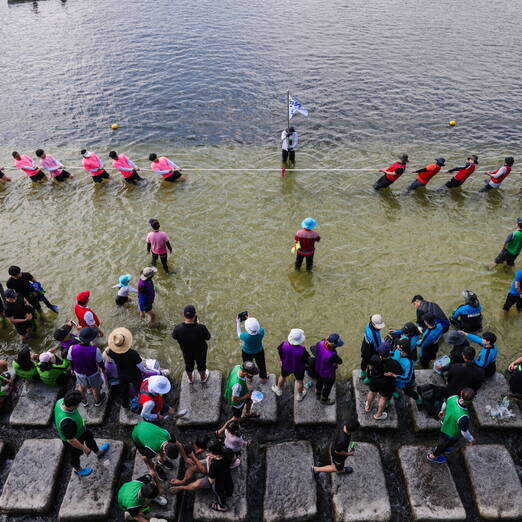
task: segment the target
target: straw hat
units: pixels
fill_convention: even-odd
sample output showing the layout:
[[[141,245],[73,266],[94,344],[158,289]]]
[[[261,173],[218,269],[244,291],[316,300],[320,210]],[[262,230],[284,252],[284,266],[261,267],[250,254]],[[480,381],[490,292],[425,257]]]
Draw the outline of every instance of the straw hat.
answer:
[[[131,332],[125,328],[121,327],[114,330],[109,334],[108,341],[109,348],[115,353],[122,354],[127,352],[131,347],[133,342],[133,338]]]

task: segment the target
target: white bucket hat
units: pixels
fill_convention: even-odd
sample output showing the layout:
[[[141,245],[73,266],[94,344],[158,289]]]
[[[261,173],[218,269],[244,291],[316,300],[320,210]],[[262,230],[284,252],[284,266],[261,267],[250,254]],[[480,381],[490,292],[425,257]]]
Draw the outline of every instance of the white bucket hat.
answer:
[[[150,392],[159,394],[164,395],[170,392],[171,388],[171,384],[169,380],[164,376],[160,375],[155,375],[157,376],[152,376],[148,378],[148,387]]]
[[[289,334],[288,337],[288,342],[292,345],[300,345],[305,341],[305,337],[304,332],[302,329],[292,329]]]
[[[249,317],[245,322],[245,328],[247,332],[251,335],[255,335],[259,332],[260,328],[260,325],[258,321],[253,317]]]
[[[383,329],[386,326],[384,322],[383,317],[379,314],[375,314],[371,316],[371,321],[374,327],[379,330]]]

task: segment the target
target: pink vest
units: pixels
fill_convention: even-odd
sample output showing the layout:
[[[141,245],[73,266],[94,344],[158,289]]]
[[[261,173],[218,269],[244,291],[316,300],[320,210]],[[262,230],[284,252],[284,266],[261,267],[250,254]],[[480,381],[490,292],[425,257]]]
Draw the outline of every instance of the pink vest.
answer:
[[[100,168],[101,164],[101,160],[99,158],[96,154],[91,154],[91,156],[87,158],[82,158],[82,164],[85,170],[92,176],[101,174],[105,170],[102,168]],[[91,169],[97,169],[93,172],[91,172]]]
[[[25,155],[21,155],[20,160],[15,160],[15,165],[28,175],[30,177],[31,177],[37,174],[39,170],[36,166],[33,161],[29,156]]]
[[[112,163],[113,167],[120,171],[120,172],[124,178],[127,178],[131,176],[133,168],[130,164],[127,156],[123,154],[119,154],[121,155],[118,155],[118,159],[113,161]],[[124,170],[120,170],[122,167],[126,169],[132,169],[128,171]]]
[[[164,178],[168,177],[173,171],[173,170],[172,166],[168,163],[168,158],[164,157],[160,157],[157,162],[152,162],[151,165],[151,169],[154,171],[166,171],[168,170],[169,172],[165,174],[161,174]]]

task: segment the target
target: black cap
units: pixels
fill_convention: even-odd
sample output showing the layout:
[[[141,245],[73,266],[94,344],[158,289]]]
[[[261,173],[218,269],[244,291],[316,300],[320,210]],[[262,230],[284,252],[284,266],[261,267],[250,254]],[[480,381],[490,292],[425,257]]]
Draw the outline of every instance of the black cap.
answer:
[[[337,347],[339,347],[344,345],[344,341],[340,338],[339,334],[333,333],[328,336],[327,341]]]
[[[256,365],[251,361],[247,361],[243,363],[241,367],[243,371],[250,375],[256,375],[260,372],[259,371]]]
[[[512,157],[506,157],[505,160],[505,164],[509,166],[512,166],[514,163],[514,158]]]
[[[407,163],[409,162],[409,158],[407,154],[401,154],[398,159],[402,162]]]
[[[10,299],[11,298],[16,298],[17,296],[17,294],[15,290],[11,289],[7,289],[5,292],[5,297]]]
[[[63,341],[68,334],[70,333],[71,329],[72,328],[68,325],[63,325],[63,326],[55,330],[53,336],[56,341]]]
[[[446,161],[444,157],[440,157],[435,159],[436,163],[442,166],[446,165],[445,164],[445,160]]]
[[[517,218],[517,225],[522,226],[522,218]]]
[[[157,154],[153,153],[152,152],[149,156],[149,160],[151,161],[155,161],[157,158]]]
[[[424,298],[419,294],[418,294],[414,296],[411,301],[412,303],[418,300],[420,301],[424,301]]]
[[[472,154],[474,155],[470,155],[467,159],[469,160],[471,159],[475,162],[473,163],[479,164],[478,157],[479,156]]]
[[[183,313],[185,318],[190,318],[188,319],[194,318],[196,314],[196,310],[194,306],[192,305],[188,305],[184,307],[184,309]]]
[[[403,329],[402,329],[404,334],[408,335],[413,334],[418,334],[419,332],[418,328],[414,323],[410,322],[404,324]]]
[[[288,128],[288,132],[291,133],[295,132],[295,128],[292,126]]]

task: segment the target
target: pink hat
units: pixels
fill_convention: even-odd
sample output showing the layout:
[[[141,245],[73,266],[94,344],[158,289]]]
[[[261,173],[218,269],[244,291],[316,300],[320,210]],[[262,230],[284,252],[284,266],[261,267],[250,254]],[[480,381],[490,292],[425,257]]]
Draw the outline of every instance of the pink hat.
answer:
[[[39,361],[42,362],[50,362],[52,359],[53,355],[49,352],[45,352],[39,355]]]

